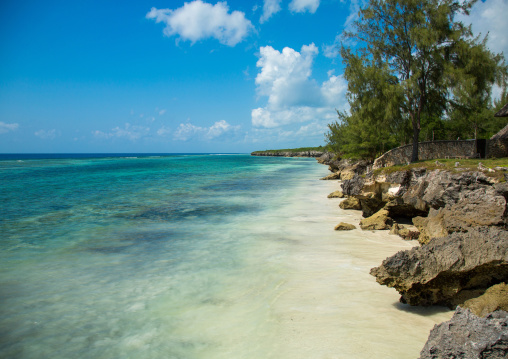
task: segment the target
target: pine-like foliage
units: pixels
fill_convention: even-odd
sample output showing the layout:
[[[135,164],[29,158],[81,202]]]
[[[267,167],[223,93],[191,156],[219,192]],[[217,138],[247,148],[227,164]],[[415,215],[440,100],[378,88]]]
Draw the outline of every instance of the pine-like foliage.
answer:
[[[339,121],[331,124],[326,137],[330,146],[346,157],[372,158],[388,149],[404,143],[413,142],[412,162],[418,160],[418,143],[421,133],[426,140],[449,135],[454,124],[461,128],[469,126],[478,133],[479,123],[487,118],[491,99],[491,90],[494,83],[506,83],[506,69],[502,55],[495,55],[486,48],[485,41],[472,37],[471,29],[454,19],[458,13],[468,13],[474,1],[430,0],[371,0],[369,5],[361,10],[351,32],[344,32],[341,53],[346,68],[344,75],[348,83],[349,114],[339,113]]]

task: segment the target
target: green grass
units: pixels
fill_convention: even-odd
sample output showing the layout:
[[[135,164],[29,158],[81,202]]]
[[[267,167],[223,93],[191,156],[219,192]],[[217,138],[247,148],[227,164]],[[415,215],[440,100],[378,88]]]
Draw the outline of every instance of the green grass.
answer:
[[[493,158],[489,159],[444,159],[420,161],[406,165],[399,165],[388,167],[386,167],[374,170],[374,175],[387,174],[399,171],[408,170],[415,168],[425,168],[429,171],[439,169],[458,173],[468,171],[478,171],[478,164],[481,162],[485,167],[494,169],[494,167],[508,167],[508,158]],[[504,181],[504,171],[497,171],[495,172],[484,172],[486,176],[498,179],[502,182]],[[459,162],[459,166],[455,167],[455,162]],[[440,164],[436,164],[437,160]]]

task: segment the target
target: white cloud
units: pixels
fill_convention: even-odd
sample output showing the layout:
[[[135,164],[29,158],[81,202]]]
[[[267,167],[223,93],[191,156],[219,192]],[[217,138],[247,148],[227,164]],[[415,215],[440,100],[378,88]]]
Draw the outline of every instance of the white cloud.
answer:
[[[162,22],[166,24],[164,35],[169,36],[178,35],[181,39],[190,41],[193,43],[200,40],[210,38],[215,38],[221,43],[230,46],[234,46],[245,38],[253,28],[252,22],[245,18],[245,13],[238,11],[234,11],[230,13],[226,2],[218,2],[215,6],[200,0],[196,0],[185,4],[181,7],[174,10],[168,9],[158,9],[154,7],[147,13],[146,18],[150,19],[154,19],[157,23]]]
[[[324,45],[323,48],[323,53],[325,57],[332,59],[338,57],[340,53],[339,46],[336,41],[332,44],[330,45]]]
[[[314,44],[302,46],[301,52],[298,52],[288,47],[284,48],[281,53],[270,46],[261,47],[260,52],[261,57],[255,66],[262,68],[255,80],[257,86],[258,94],[268,96],[268,103],[273,108],[279,109],[289,106],[307,105],[314,104],[317,100],[318,87],[314,80],[310,80],[313,59],[318,52],[317,48]]]
[[[114,128],[109,132],[104,132],[97,130],[92,132],[95,138],[101,139],[118,138],[125,138],[130,140],[135,141],[139,139],[148,135],[151,128],[142,126],[132,125],[129,123],[125,123],[124,127],[122,128],[118,126]]]
[[[34,135],[42,139],[47,140],[52,140],[56,138],[59,133],[56,129],[46,130],[41,129],[41,130],[35,132]]]
[[[175,131],[173,137],[176,140],[186,141],[190,139],[193,139],[196,135],[203,134],[206,130],[205,128],[193,125],[190,123],[183,124],[183,123],[179,125],[179,126]]]
[[[10,131],[15,131],[19,126],[19,124],[17,123],[7,123],[0,121],[0,134],[6,133]]]
[[[327,130],[327,124],[336,118],[336,116],[331,115],[325,115],[326,119],[313,120],[307,124],[301,125],[294,128],[283,128],[279,127],[275,128],[254,128],[245,135],[245,142],[250,143],[265,144],[266,148],[273,148],[276,143],[284,143],[284,146],[292,147],[300,147],[306,145],[312,146],[322,144],[324,139],[324,134]]]
[[[336,117],[335,108],[343,108],[347,106],[345,95],[347,84],[342,76],[334,76],[332,71],[328,71],[328,79],[320,85],[315,80],[311,78],[313,61],[318,52],[316,45],[312,44],[307,46],[303,46],[300,52],[286,47],[280,52],[269,46],[260,48],[260,58],[256,65],[261,68],[256,78],[257,91],[259,95],[268,97],[267,106],[251,110],[252,125],[256,127],[273,128],[297,123],[323,121],[330,121]]]
[[[330,72],[328,73],[329,79],[322,84],[321,89],[321,93],[327,104],[334,105],[338,107],[342,107],[346,106],[346,101],[345,94],[347,90],[347,83],[342,75],[338,76],[333,76]]]
[[[240,126],[232,126],[224,120],[223,120],[216,122],[210,127],[206,136],[207,138],[211,139],[219,137],[225,133],[238,130]]]
[[[508,14],[508,0],[489,0],[484,2],[478,1],[473,7],[469,16],[460,15],[456,18],[466,24],[472,24],[472,29],[474,34],[478,34],[481,33],[483,37],[488,34],[488,47],[493,51],[497,53],[504,52],[504,55],[508,57],[508,23],[506,20],[506,14]]]
[[[166,109],[162,109],[158,112],[160,116],[164,115],[166,113]]]
[[[163,137],[171,133],[171,132],[170,128],[166,127],[167,126],[163,126],[157,130],[157,135]]]
[[[224,137],[225,135],[232,136],[236,136],[241,126],[234,126],[230,125],[226,120],[216,121],[211,127],[204,127],[196,126],[190,123],[180,124],[174,132],[173,137],[175,140],[186,141],[193,139],[200,140],[217,140]]]
[[[291,12],[305,12],[307,11],[311,13],[315,13],[320,4],[320,0],[292,0],[290,4],[289,3],[289,8]]]
[[[274,14],[280,11],[281,9],[281,5],[280,7],[281,0],[264,0],[263,11],[263,13],[260,19],[260,23],[264,23],[266,21]]]
[[[306,122],[325,117],[326,112],[329,112],[333,110],[320,107],[300,106],[294,106],[280,110],[272,110],[266,107],[262,108],[253,109],[251,113],[253,126],[257,127],[272,128],[297,123]]]

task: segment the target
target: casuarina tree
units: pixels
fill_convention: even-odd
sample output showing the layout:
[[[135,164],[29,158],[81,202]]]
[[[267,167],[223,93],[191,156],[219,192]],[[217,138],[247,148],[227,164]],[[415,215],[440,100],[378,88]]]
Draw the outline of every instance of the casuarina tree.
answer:
[[[461,64],[466,64],[461,59],[467,52],[463,49],[476,45],[472,35],[471,28],[456,20],[456,15],[463,13],[467,14],[475,1],[431,0],[371,0],[367,7],[360,10],[358,19],[354,22],[352,30],[344,33],[341,54],[346,68],[344,77],[348,80],[348,97],[351,107],[350,121],[359,116],[379,131],[391,130],[397,138],[407,136],[408,129],[413,142],[411,161],[418,161],[418,143],[423,120],[435,121],[441,119],[449,106],[453,92],[451,89],[458,84],[460,77],[457,73]],[[329,129],[333,132],[333,126]]]

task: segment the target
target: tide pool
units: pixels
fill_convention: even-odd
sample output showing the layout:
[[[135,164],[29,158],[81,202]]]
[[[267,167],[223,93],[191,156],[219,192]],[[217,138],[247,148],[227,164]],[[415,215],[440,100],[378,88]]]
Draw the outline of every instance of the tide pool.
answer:
[[[411,244],[385,233],[335,232],[332,226],[341,221],[359,222],[359,213],[339,210],[337,201],[327,199],[326,195],[337,187],[336,181],[318,181],[328,170],[313,159],[256,157],[245,155],[131,155],[119,156],[3,159],[0,163],[0,357],[13,358],[364,358],[399,358],[416,357],[433,325],[452,316],[447,310],[414,308],[399,305],[396,291],[376,285],[368,270],[401,248],[410,248]]]

